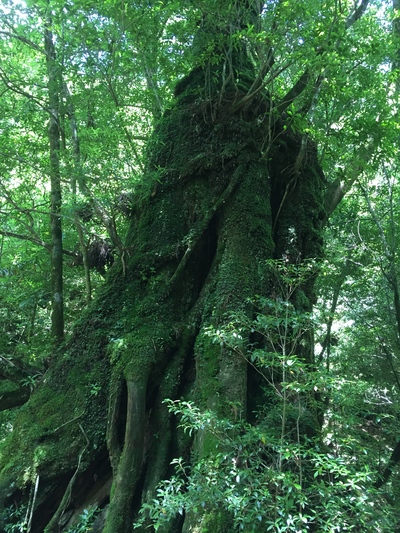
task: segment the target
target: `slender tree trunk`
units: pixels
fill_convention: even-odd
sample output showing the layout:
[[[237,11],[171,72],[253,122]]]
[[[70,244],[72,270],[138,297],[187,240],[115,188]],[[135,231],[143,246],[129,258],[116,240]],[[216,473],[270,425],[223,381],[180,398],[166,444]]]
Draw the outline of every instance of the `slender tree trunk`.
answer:
[[[51,331],[54,339],[59,340],[63,338],[64,332],[63,274],[62,229],[61,208],[62,204],[61,189],[60,160],[60,133],[59,112],[61,88],[61,81],[59,69],[57,65],[53,34],[51,30],[52,20],[48,19],[45,26],[44,37],[48,82],[49,112],[49,119],[48,132],[50,153],[51,211],[50,218],[52,246],[51,250],[52,272],[51,276],[52,288],[52,324]]]
[[[77,211],[76,198],[77,200],[77,185],[83,181],[81,161],[80,142],[79,143],[78,127],[75,114],[75,110],[71,100],[71,96],[67,84],[63,80],[63,93],[66,103],[66,108],[69,121],[72,147],[72,156],[74,164],[74,168],[73,175],[71,179],[71,183],[73,202],[75,206],[74,220],[78,235],[80,249],[84,271],[86,294],[86,299],[87,305],[92,301],[92,288],[87,245],[81,220]]]

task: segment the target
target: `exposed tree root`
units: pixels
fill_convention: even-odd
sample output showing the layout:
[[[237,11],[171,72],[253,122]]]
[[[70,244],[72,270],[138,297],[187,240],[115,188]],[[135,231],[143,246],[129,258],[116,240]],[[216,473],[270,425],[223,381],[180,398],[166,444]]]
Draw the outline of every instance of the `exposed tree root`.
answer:
[[[115,474],[112,492],[112,496],[105,524],[104,533],[129,533],[131,529],[129,519],[132,515],[132,504],[136,486],[140,476],[143,464],[144,441],[145,431],[145,416],[146,394],[148,378],[148,372],[144,371],[141,377],[134,379],[130,377],[126,377],[127,395],[127,415],[124,444],[121,455]]]

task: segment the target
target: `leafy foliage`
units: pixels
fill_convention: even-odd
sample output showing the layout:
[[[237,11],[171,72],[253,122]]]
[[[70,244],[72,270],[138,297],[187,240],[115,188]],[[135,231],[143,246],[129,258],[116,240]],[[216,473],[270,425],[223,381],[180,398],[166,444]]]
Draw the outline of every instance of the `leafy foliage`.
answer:
[[[84,533],[88,532],[92,530],[92,526],[97,514],[98,514],[99,510],[96,506],[83,510],[79,518],[79,522],[74,526],[69,527],[66,533]]]
[[[259,314],[254,321],[246,323],[237,316],[227,331],[210,331],[216,342],[240,351],[263,378],[266,399],[255,414],[256,424],[250,424],[243,420],[220,419],[211,411],[202,411],[191,402],[166,400],[170,411],[178,416],[182,428],[191,435],[195,432],[198,438],[209,431],[215,438],[215,446],[206,457],[198,458],[192,469],[181,457],[174,460],[175,475],[160,484],[155,501],[142,507],[142,513],[149,516],[156,531],[178,513],[197,513],[201,509],[215,514],[224,510],[233,516],[235,531],[257,531],[328,531],[375,530],[383,532],[393,531],[396,523],[391,507],[373,486],[376,473],[371,467],[376,451],[372,427],[367,430],[360,423],[363,413],[355,413],[363,404],[362,395],[374,391],[364,382],[340,379],[320,368],[311,373],[307,364],[296,355],[296,349],[310,324],[310,315],[296,313],[289,300],[271,301],[260,299],[259,303],[269,314]],[[315,392],[321,392],[330,403],[341,408],[340,416],[333,408],[327,412],[322,441],[311,442],[303,427],[309,424],[310,408],[316,401]],[[281,266],[280,285],[291,295],[305,273],[292,277],[297,268]],[[257,343],[265,348],[243,347],[243,332],[249,329],[262,337]],[[394,419],[388,414],[384,423],[388,428]],[[144,521],[139,521],[135,526],[139,528]],[[232,405],[233,413],[238,406]]]

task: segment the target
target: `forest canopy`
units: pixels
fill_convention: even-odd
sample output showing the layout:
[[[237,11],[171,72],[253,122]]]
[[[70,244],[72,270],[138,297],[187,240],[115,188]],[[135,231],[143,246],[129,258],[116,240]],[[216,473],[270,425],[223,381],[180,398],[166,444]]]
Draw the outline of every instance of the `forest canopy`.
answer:
[[[399,175],[400,1],[367,0],[219,0],[179,1],[3,0],[0,9],[0,527],[3,531],[120,533],[154,531],[165,533],[400,531],[400,415],[398,408],[400,398]]]

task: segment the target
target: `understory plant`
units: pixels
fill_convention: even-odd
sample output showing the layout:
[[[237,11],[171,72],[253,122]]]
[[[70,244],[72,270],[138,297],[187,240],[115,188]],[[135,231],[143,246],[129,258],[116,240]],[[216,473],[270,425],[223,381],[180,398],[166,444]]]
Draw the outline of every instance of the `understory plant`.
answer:
[[[233,417],[222,417],[209,409],[202,409],[190,400],[166,400],[169,410],[177,416],[182,430],[196,438],[211,434],[216,447],[199,457],[194,457],[191,464],[180,457],[172,462],[176,474],[158,485],[156,499],[143,505],[137,527],[150,522],[155,531],[164,530],[177,514],[196,513],[224,513],[232,518],[235,531],[256,532],[301,532],[372,531],[392,533],[396,526],[395,514],[389,503],[374,487],[376,473],[372,467],[371,451],[361,446],[354,431],[349,433],[343,414],[339,425],[331,421],[335,411],[328,408],[330,398],[334,396],[336,402],[348,403],[352,385],[334,377],[325,368],[316,366],[306,352],[314,348],[309,344],[315,325],[310,313],[296,309],[295,302],[302,284],[313,271],[313,265],[293,266],[276,262],[272,269],[278,290],[273,298],[255,298],[252,303],[257,310],[252,320],[236,313],[224,330],[210,329],[208,333],[217,344],[243,355],[259,384],[260,400],[245,421],[234,414],[240,412],[239,406],[231,405]],[[206,523],[202,531],[207,531]]]

